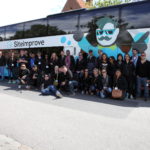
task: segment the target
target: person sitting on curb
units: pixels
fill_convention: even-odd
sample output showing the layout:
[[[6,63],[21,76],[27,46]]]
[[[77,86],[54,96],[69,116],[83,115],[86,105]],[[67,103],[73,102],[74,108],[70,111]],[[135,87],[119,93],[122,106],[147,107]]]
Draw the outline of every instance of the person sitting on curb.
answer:
[[[127,85],[127,82],[125,78],[122,74],[121,70],[119,69],[117,69],[115,73],[114,79],[113,82],[113,88],[114,90],[118,90],[122,91],[122,94],[120,98],[117,99],[124,100],[126,96]]]
[[[44,78],[41,85],[41,94],[44,95],[51,95],[55,96],[59,98],[62,98],[63,96],[56,88],[53,84],[53,80],[47,73],[46,75],[45,73]]]
[[[104,68],[102,71],[102,87],[103,87],[101,91],[100,92],[100,96],[101,98],[105,98],[110,96],[112,91],[112,81],[109,75],[108,75],[106,70]]]

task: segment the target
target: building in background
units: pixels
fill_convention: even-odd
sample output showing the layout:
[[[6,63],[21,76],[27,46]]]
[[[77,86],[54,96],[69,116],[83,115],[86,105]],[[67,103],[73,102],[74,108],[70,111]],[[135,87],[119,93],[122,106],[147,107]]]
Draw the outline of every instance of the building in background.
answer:
[[[67,1],[62,11],[63,12],[77,9],[86,8],[85,2],[93,2],[93,0],[67,0]]]

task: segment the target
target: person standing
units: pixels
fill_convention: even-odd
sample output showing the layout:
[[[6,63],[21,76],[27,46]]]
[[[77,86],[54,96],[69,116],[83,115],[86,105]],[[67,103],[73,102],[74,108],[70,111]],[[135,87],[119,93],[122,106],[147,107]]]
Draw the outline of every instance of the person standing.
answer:
[[[60,55],[58,60],[59,64],[59,67],[65,66],[65,60],[66,56],[65,55],[64,50],[61,50]]]
[[[0,51],[0,70],[1,80],[4,80],[4,71],[6,64],[6,60],[4,56],[3,57],[3,53],[4,52]]]
[[[50,72],[53,73],[54,73],[54,69],[56,65],[57,67],[59,63],[58,62],[58,57],[56,53],[52,53],[50,60],[49,64],[50,62]]]
[[[93,51],[91,50],[89,50],[89,54],[87,58],[87,68],[89,72],[89,74],[92,74],[93,72],[93,70],[96,66],[96,58],[97,57],[93,56]]]
[[[30,53],[29,63],[29,67],[30,71],[35,64],[35,54],[34,53]]]
[[[123,68],[124,62],[122,54],[118,54],[117,56],[116,69],[122,70],[120,71],[123,72]]]
[[[73,56],[69,54],[71,53],[70,52],[68,49],[66,52],[65,65],[67,68],[68,69],[72,71],[73,72],[74,72],[75,66],[75,61]]]
[[[137,78],[135,76],[135,68],[134,64],[130,61],[130,57],[129,54],[125,54],[125,58],[123,68],[123,74],[126,79],[128,85],[127,92],[127,96],[129,99],[135,97],[135,82],[134,84],[135,80],[133,79]]]
[[[18,62],[19,67],[23,64],[25,64],[28,69],[29,62],[27,61],[29,61],[27,56],[26,55],[25,51],[24,50],[20,50],[20,54],[17,62]]]
[[[138,57],[138,53],[137,49],[133,49],[132,52],[133,56],[132,54],[131,61],[134,65],[136,67],[137,64],[140,59],[139,55]]]
[[[141,95],[141,88],[143,85],[144,89],[144,100],[147,101],[149,93],[149,89],[148,84],[150,77],[150,63],[146,58],[146,53],[142,52],[144,53],[141,53],[140,61],[138,62],[136,67],[137,83],[137,90],[136,97],[140,97]]]
[[[10,56],[7,61],[8,71],[8,79],[9,79],[8,83],[12,83],[11,82],[15,84],[17,79],[16,75],[17,77],[16,73],[17,63],[17,59],[15,57],[15,53],[13,52],[11,52]]]
[[[43,71],[43,60],[41,52],[39,52],[38,51],[37,56],[35,59],[35,65],[37,65],[39,70],[42,71]]]
[[[43,70],[44,74],[50,74],[50,62],[48,54],[45,54],[43,62]]]

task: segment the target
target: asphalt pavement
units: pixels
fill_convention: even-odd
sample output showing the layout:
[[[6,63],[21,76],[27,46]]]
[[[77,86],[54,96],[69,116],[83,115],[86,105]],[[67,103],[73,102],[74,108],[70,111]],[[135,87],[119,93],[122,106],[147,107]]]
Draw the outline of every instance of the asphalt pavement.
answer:
[[[78,94],[75,96],[66,96],[61,99],[57,99],[52,96],[40,96],[38,91],[18,90],[15,85],[12,85],[1,82],[0,85],[0,134],[5,135],[21,143],[30,147],[34,150],[117,150],[115,149],[124,150],[149,150],[150,146],[150,127],[149,129],[150,121],[150,100],[147,102],[139,99],[137,100],[129,100],[121,101],[106,99],[101,99],[95,96],[84,95]]]

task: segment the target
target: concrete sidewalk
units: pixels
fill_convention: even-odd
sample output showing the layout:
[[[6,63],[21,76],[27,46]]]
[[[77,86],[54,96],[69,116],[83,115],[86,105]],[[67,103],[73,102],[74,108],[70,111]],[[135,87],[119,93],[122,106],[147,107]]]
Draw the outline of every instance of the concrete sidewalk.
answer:
[[[16,141],[4,135],[0,135],[0,150],[34,150],[29,147],[24,145],[23,145]]]

